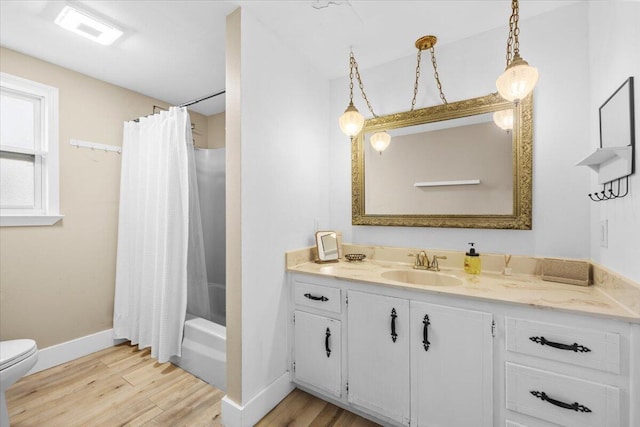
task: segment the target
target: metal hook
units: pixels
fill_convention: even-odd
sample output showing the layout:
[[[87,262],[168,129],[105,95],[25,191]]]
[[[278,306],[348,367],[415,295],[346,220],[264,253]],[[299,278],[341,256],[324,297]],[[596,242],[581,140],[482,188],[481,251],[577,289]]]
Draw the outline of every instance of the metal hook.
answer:
[[[625,178],[625,190],[624,194],[617,196],[620,197],[624,197],[628,194],[629,190],[628,177],[627,175]],[[620,188],[620,182],[621,178],[619,179],[618,180],[618,191]]]
[[[625,197],[629,193],[628,174],[625,178],[625,191],[621,194],[622,188],[621,190],[622,185],[621,182],[622,178],[618,178],[617,180],[613,180],[603,184],[603,188],[601,192],[589,193],[588,196],[591,200],[597,202],[601,201],[608,200]],[[614,190],[614,186],[612,182],[617,181],[616,190]]]

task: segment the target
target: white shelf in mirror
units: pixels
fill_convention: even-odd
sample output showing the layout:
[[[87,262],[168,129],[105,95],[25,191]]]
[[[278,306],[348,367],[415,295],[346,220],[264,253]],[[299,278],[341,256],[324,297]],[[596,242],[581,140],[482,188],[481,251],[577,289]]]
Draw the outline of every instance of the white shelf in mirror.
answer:
[[[416,182],[414,183],[414,187],[427,187],[446,186],[469,185],[478,185],[481,181],[478,179],[474,179],[470,180],[464,180],[442,181]]]

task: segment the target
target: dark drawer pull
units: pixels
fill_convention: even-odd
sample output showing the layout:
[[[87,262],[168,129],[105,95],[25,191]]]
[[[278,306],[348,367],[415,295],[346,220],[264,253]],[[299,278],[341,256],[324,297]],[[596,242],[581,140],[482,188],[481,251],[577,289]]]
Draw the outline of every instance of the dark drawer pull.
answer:
[[[592,351],[587,347],[574,343],[570,345],[559,343],[554,342],[546,340],[543,336],[539,337],[530,337],[529,339],[534,342],[541,344],[543,346],[545,345],[564,350],[570,350],[570,351],[586,353]]]
[[[588,413],[593,412],[589,408],[576,402],[570,404],[553,399],[547,396],[546,393],[538,391],[529,391],[532,395],[544,401],[546,401],[558,407],[571,410],[578,412]]]
[[[325,349],[327,357],[330,357],[331,351],[331,350],[329,347],[329,339],[331,335],[330,329],[327,326],[325,337]]]
[[[327,297],[323,296],[315,296],[309,293],[304,294],[305,297],[311,300],[324,302],[329,300]]]
[[[398,318],[395,308],[392,308],[391,315],[391,333],[392,341],[395,343],[397,339],[396,327],[395,323],[397,316]]]
[[[430,321],[429,317],[426,313],[423,320],[423,342],[424,350],[427,352],[430,346],[430,343],[428,339],[428,326],[430,325]]]

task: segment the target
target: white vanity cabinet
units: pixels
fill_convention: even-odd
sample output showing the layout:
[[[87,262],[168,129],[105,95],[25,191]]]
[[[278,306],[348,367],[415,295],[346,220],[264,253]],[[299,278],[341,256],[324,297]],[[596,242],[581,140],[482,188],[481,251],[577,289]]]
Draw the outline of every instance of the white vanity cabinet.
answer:
[[[401,426],[488,427],[493,426],[493,358],[492,315],[485,312],[427,302],[428,295],[418,292],[398,293],[391,289],[351,282],[302,276],[294,276],[292,298],[294,306],[292,362],[292,379],[299,385],[341,405],[374,416],[384,424]]]
[[[348,384],[348,402],[385,416],[403,425],[409,425],[410,417],[410,365],[409,361],[410,325],[409,300],[348,290],[347,326],[348,334],[347,348]]]
[[[347,327],[348,331],[348,402],[376,412],[405,425],[413,419],[412,425],[425,426],[474,427],[491,427],[493,423],[493,360],[492,315],[488,313],[356,291],[348,291]]]
[[[412,374],[413,416],[417,426],[488,427],[493,426],[493,350],[492,327],[493,316],[489,313],[415,301],[411,301],[411,370]]]
[[[294,335],[295,343],[294,351],[295,369],[295,378],[299,381],[312,385],[336,397],[340,397],[342,388],[341,379],[341,321],[300,311],[295,311]]]
[[[341,396],[343,387],[342,376],[342,324],[340,320],[341,306],[341,289],[333,287],[321,286],[303,282],[297,282],[294,291],[295,308],[293,318],[293,375],[296,382],[313,387],[336,398]]]
[[[512,426],[521,427],[579,426],[584,427],[640,427],[640,324],[610,317],[467,297],[360,281],[355,278],[348,280],[294,272],[291,291],[292,311],[292,380],[299,386],[339,406],[371,418],[385,426],[468,427]]]
[[[515,414],[523,414],[533,418],[526,421],[529,426],[541,425],[538,419],[564,426],[597,427],[615,427],[630,425],[623,397],[628,391],[628,380],[620,374],[628,371],[628,350],[623,350],[622,343],[628,341],[629,328],[618,322],[596,323],[592,321],[590,326],[584,326],[584,321],[573,317],[558,318],[562,323],[553,323],[519,317],[506,316],[505,321],[506,346],[505,381],[506,409]]]

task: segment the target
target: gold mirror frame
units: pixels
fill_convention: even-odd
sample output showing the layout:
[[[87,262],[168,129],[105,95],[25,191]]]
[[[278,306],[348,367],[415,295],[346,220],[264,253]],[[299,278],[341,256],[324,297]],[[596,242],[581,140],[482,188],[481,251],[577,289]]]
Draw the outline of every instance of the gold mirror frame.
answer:
[[[430,227],[511,229],[531,230],[532,224],[532,94],[517,104],[503,99],[497,92],[486,96],[374,118],[366,120],[362,131],[352,139],[351,151],[352,157],[352,225],[358,225]],[[365,209],[365,190],[364,135],[368,133],[436,122],[503,110],[514,108],[513,149],[513,209],[511,215],[456,215],[452,214],[424,215],[366,214]]]

